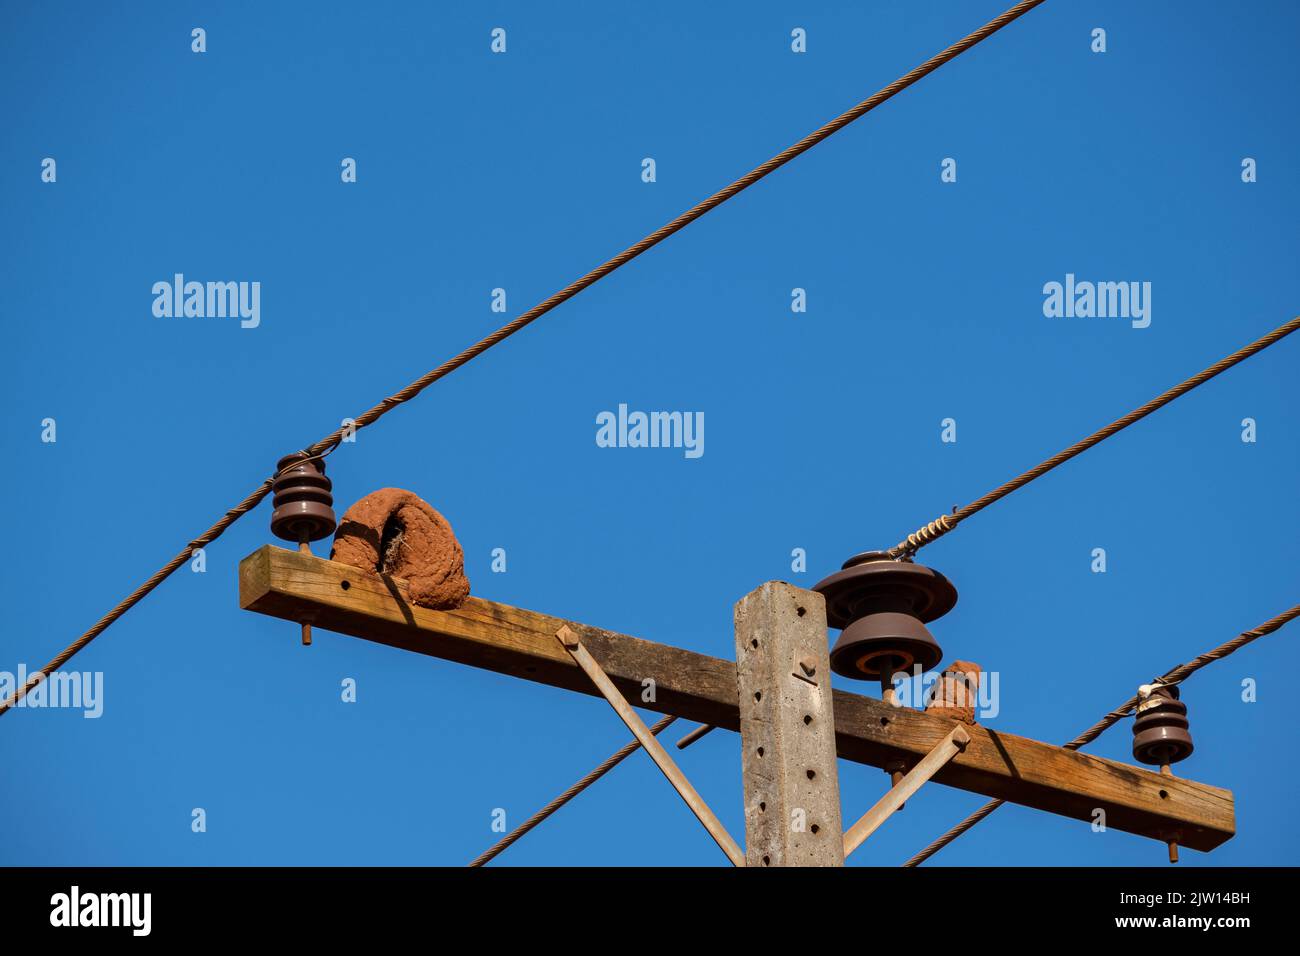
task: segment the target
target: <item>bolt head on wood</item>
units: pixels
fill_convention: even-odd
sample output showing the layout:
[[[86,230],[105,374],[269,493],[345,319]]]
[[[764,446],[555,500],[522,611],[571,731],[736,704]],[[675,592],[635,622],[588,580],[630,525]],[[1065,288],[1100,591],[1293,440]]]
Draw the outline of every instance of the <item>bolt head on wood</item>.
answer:
[[[566,624],[559,629],[556,633],[556,637],[564,647],[571,650],[577,648],[580,644],[580,640],[576,632]]]

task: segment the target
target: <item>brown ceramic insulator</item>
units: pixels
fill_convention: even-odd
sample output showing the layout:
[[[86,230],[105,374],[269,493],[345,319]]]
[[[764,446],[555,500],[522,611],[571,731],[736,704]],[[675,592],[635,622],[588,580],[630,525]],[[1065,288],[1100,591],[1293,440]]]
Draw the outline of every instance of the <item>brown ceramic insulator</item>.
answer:
[[[323,539],[333,534],[337,524],[332,506],[331,481],[324,475],[325,465],[321,458],[308,458],[298,453],[281,459],[272,486],[274,494],[271,530],[277,537],[298,543]]]
[[[1133,727],[1133,757],[1140,762],[1153,765],[1166,765],[1182,761],[1193,752],[1193,743],[1190,735],[1186,704],[1179,700],[1179,692],[1177,686],[1157,686],[1147,698],[1139,702]]]
[[[941,573],[911,562],[891,559],[886,552],[868,552],[851,557],[841,569],[813,587],[826,598],[828,626],[844,629],[829,655],[833,671],[843,676],[866,680],[880,680],[884,670],[909,671],[916,665],[930,671],[942,661],[942,650],[924,624],[947,613],[955,604],[958,592]]]

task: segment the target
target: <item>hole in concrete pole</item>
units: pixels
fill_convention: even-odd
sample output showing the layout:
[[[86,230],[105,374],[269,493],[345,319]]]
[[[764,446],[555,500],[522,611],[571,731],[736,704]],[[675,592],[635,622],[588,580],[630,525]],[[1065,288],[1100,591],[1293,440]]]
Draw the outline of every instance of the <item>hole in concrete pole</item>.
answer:
[[[764,866],[770,865],[770,860],[769,856],[764,855],[762,859],[762,862]]]
[[[810,780],[814,779],[816,775],[815,771],[810,768],[807,772],[807,778]]]
[[[804,725],[810,725],[813,719],[811,715],[805,715],[803,719]]]
[[[810,828],[812,834],[816,835],[820,829],[819,825],[813,824]]]
[[[757,749],[757,756],[761,759],[764,755],[764,748],[760,746]]]
[[[762,693],[761,691],[757,691],[754,695],[755,702],[761,701]]]
[[[797,608],[797,615],[801,617],[806,614],[806,609],[801,606]]]
[[[766,802],[760,801],[759,806],[760,812],[765,812],[766,806]]]
[[[751,644],[752,648],[758,648],[758,641],[756,638],[751,640]]]

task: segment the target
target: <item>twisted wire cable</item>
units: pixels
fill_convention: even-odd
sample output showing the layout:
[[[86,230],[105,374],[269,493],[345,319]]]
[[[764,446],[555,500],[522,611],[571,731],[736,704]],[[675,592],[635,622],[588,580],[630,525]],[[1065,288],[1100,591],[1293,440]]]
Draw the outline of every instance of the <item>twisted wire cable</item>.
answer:
[[[371,425],[394,408],[413,399],[433,383],[451,373],[638,256],[910,86],[1046,0],[1022,0],[1008,10],[714,194],[526,312],[355,418],[354,431]],[[186,561],[194,547],[205,547],[221,535],[228,527],[259,504],[271,490],[272,477],[266,480],[255,490],[112,609],[0,705],[0,716],[6,713],[49,673],[61,666],[139,602]],[[342,427],[302,451],[305,457],[316,457],[332,451],[342,440],[348,429]]]
[[[951,531],[962,521],[1127,427],[1142,419],[1181,396],[1290,334],[1300,327],[1300,315],[1283,325],[1177,385],[1141,406],[1015,478],[999,486],[972,503],[958,509],[952,515],[944,515],[909,535],[888,551],[891,557],[911,556],[919,549]]]
[[[467,867],[481,867],[493,859],[527,833],[533,829],[641,747],[640,742],[634,739],[626,744],[518,827],[472,861]],[[678,719],[670,715],[662,718],[649,728],[651,735],[657,735]]]
[[[1176,684],[1212,662],[1226,657],[1242,647],[1268,634],[1276,631],[1289,622],[1300,616],[1300,604],[1188,662],[1173,668],[1157,680],[1164,684]],[[903,867],[914,867],[924,862],[1002,806],[1006,801],[996,798],[980,808],[905,862]],[[1139,704],[1139,698],[1135,695],[1071,741],[1063,745],[1065,749],[1076,750],[1091,742],[1133,710]]]

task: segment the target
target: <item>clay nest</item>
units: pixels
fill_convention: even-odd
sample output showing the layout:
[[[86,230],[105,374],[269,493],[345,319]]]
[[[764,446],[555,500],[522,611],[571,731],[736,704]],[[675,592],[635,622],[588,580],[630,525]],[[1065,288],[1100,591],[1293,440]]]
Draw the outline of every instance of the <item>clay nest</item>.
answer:
[[[383,488],[363,497],[345,512],[335,535],[330,560],[406,580],[412,603],[427,608],[445,610],[459,607],[470,594],[470,584],[464,572],[463,551],[448,521],[430,505],[412,492],[395,488]]]

